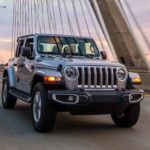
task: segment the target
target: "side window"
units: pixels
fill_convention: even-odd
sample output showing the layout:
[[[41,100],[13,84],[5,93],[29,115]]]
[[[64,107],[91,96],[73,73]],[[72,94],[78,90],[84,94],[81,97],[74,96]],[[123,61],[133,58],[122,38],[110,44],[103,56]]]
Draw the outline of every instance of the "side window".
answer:
[[[21,52],[22,46],[23,48],[24,40],[19,40],[18,43],[16,53],[16,57],[19,57]]]
[[[33,38],[30,38],[26,40],[25,47],[30,47],[31,49],[31,56],[33,56],[34,43],[34,42]]]

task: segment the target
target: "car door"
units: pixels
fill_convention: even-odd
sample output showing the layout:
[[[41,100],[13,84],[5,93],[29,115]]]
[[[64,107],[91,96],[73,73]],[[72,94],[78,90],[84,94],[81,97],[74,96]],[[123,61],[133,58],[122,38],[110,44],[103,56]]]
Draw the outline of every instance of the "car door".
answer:
[[[20,39],[19,38],[18,43],[16,50],[15,57],[13,60],[13,63],[12,64],[14,68],[15,72],[16,82],[15,88],[18,89],[19,89],[19,78],[20,74],[19,76],[20,71],[19,67],[19,63],[21,52],[21,50],[24,44],[24,39]]]
[[[19,62],[19,86],[18,86],[20,90],[26,93],[30,93],[31,87],[31,83],[34,70],[33,65],[34,60],[33,59],[33,38],[27,38],[24,45],[26,47],[30,47],[31,49],[31,57],[29,58],[23,57],[22,54],[22,52],[20,58],[18,62]]]

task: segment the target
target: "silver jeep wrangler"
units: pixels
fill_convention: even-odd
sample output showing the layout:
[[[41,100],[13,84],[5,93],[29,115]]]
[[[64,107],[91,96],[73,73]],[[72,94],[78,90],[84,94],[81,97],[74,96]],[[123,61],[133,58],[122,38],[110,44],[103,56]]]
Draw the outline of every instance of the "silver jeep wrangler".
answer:
[[[6,109],[14,109],[17,99],[30,103],[32,107],[32,123],[35,130],[39,132],[46,132],[51,130],[54,125],[57,113],[58,112],[69,112],[74,115],[83,115],[106,114],[111,114],[113,120],[118,127],[130,127],[136,124],[139,117],[140,109],[140,103],[143,98],[143,90],[135,90],[134,82],[136,83],[140,83],[140,78],[131,77],[126,67],[119,63],[106,61],[106,53],[99,51],[95,42],[92,38],[72,36],[53,35],[41,34],[37,34],[33,35],[30,35],[19,37],[17,41],[18,43],[16,50],[15,57],[9,61],[7,66],[5,68],[3,76],[2,101],[3,107]]]

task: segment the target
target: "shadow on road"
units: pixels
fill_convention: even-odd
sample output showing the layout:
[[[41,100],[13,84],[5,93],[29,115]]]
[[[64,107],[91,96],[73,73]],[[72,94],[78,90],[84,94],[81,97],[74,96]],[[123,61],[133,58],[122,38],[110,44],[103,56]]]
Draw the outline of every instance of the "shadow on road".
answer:
[[[121,130],[122,132],[122,129],[117,128],[113,123],[110,117],[111,116],[103,116],[99,115],[95,116],[73,116],[68,113],[58,113],[58,114],[55,126],[53,131],[51,132],[54,134],[77,134],[82,132],[83,133],[95,133],[100,132],[98,133],[107,132],[112,132],[118,130],[118,131]],[[19,102],[14,110],[5,110],[1,108],[0,109],[0,118],[3,118],[3,123],[5,122],[7,125],[4,127],[7,128],[10,130],[12,129],[15,131],[19,133],[19,132],[27,134],[27,133],[31,133],[36,132],[32,129],[31,118],[31,114],[30,105]],[[15,124],[10,124],[10,122],[12,122]],[[128,129],[126,130],[131,130],[132,132],[132,129]],[[19,127],[20,129],[17,128]],[[1,124],[0,126],[1,128]]]

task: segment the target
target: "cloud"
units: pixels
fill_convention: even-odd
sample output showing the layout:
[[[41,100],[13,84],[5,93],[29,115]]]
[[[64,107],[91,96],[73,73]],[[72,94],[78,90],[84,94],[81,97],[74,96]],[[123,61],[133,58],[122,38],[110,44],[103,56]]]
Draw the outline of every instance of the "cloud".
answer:
[[[3,63],[8,62],[8,59],[11,58],[11,51],[8,49],[3,49],[5,50],[0,50],[0,63]]]
[[[7,38],[0,38],[0,42],[7,43],[11,43],[11,39]]]

